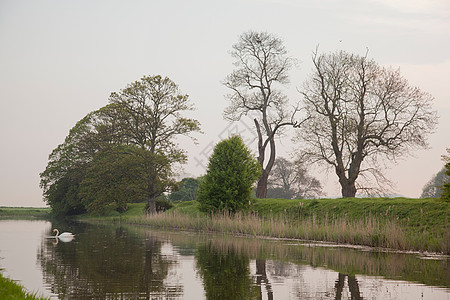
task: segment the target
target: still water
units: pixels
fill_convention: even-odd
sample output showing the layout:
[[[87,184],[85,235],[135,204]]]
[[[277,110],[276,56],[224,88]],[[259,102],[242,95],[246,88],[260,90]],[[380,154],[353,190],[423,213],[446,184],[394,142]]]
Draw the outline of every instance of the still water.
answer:
[[[86,224],[82,223],[53,223],[46,221],[0,220],[0,268],[3,275],[16,280],[30,291],[55,299],[371,299],[450,299],[450,281],[449,260],[445,257],[428,257],[411,254],[376,252],[371,250],[306,244],[294,241],[265,240],[253,238],[238,238],[220,235],[204,235],[186,232],[165,232],[143,227]],[[77,238],[66,243],[50,237],[54,228],[75,233]]]

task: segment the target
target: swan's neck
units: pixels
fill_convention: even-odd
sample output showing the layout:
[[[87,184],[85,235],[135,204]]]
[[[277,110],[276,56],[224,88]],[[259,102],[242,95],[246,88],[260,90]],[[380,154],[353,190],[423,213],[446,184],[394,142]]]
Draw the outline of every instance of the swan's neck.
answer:
[[[59,232],[57,228],[56,230],[55,228],[56,234],[55,236],[59,236]]]

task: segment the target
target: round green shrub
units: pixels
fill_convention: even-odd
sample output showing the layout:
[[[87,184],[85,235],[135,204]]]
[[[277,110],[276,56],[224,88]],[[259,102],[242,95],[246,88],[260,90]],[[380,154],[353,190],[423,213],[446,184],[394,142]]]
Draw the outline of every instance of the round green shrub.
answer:
[[[251,203],[251,195],[252,187],[255,182],[261,175],[261,168],[259,163],[244,144],[240,136],[233,136],[217,144],[210,158],[208,165],[207,172],[199,187],[197,198],[200,204],[200,211],[209,212],[227,211],[232,213],[247,208]]]

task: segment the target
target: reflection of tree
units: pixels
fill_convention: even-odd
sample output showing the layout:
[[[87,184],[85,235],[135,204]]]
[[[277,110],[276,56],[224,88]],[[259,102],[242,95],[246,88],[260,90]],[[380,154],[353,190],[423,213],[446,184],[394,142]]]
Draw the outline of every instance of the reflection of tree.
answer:
[[[44,241],[38,255],[38,260],[41,264],[44,276],[44,280],[51,288],[51,292],[62,298],[89,298],[144,297],[149,298],[153,295],[168,294],[169,290],[164,283],[169,271],[169,266],[174,263],[161,254],[161,241],[151,236],[144,242],[140,239],[130,235],[123,228],[105,227],[98,227],[93,230],[89,226],[84,228],[80,227],[75,240],[70,243],[60,243],[53,248],[51,241]],[[169,291],[178,294],[181,288]]]
[[[357,300],[362,299],[361,294],[360,296],[359,286],[357,281],[354,275],[348,275],[340,273],[338,275],[338,279],[336,282],[335,287],[336,291],[336,295],[335,299],[338,300],[342,299],[342,292],[344,287],[345,281],[345,277],[349,278],[348,279],[348,284],[350,292],[351,298],[352,299]]]
[[[249,258],[236,252],[232,249],[223,252],[213,247],[209,244],[198,247],[196,257],[198,272],[202,276],[206,297],[208,299],[259,299],[259,291],[258,287],[254,285],[250,274],[249,265]]]
[[[233,251],[251,259],[259,259],[272,260],[271,264],[266,266],[269,276],[288,276],[294,272],[299,273],[294,276],[301,276],[301,272],[290,268],[287,262],[302,266],[307,265],[314,267],[321,267],[346,274],[357,274],[383,277],[387,279],[402,280],[420,283],[431,286],[446,287],[450,286],[449,261],[444,259],[423,259],[418,256],[405,253],[396,253],[369,251],[362,251],[354,249],[314,246],[293,245],[278,241],[252,238],[234,237],[222,235],[195,235],[195,238],[182,232],[170,232],[158,233],[152,230],[152,234],[164,239],[170,239],[174,246],[180,250],[180,254],[192,255],[192,249],[199,243],[209,242],[211,246],[223,253]]]
[[[260,299],[262,299],[262,284],[264,284],[266,288],[267,292],[267,296],[269,300],[273,300],[273,293],[271,285],[267,277],[266,268],[266,260],[258,259],[256,261],[256,268],[257,284],[260,288]]]

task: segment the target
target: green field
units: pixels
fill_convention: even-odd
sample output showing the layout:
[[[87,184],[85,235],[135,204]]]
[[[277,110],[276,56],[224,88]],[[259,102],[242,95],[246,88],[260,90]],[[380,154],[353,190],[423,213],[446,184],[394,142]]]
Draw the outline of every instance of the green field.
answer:
[[[27,219],[28,218],[32,219],[37,218],[46,218],[50,216],[51,210],[50,208],[43,208],[21,207],[1,207],[0,205],[0,218],[23,218]]]
[[[250,211],[245,212],[234,215],[222,214],[212,216],[201,213],[198,209],[198,203],[194,201],[176,203],[174,208],[166,212],[151,216],[145,215],[143,211],[145,204],[129,204],[129,210],[122,214],[93,218],[97,220],[105,220],[170,228],[208,232],[221,232],[234,234],[324,241],[353,244],[404,250],[412,250],[436,252],[450,254],[450,230],[448,224],[448,217],[450,209],[449,203],[440,199],[375,198],[343,198],[341,199],[312,199],[296,200],[274,199],[256,199]]]

